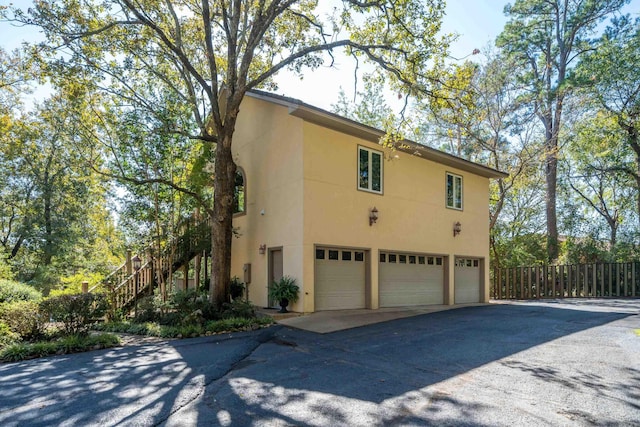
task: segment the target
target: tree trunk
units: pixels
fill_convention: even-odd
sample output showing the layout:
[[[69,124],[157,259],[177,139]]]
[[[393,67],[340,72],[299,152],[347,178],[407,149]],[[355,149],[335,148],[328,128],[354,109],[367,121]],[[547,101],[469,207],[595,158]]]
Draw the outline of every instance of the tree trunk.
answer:
[[[618,225],[616,220],[610,219],[608,221],[610,228],[610,250],[613,250],[617,242],[617,227]]]
[[[227,122],[223,128],[224,133],[219,133],[219,139],[216,148],[214,187],[214,199],[212,229],[212,257],[210,291],[210,299],[219,307],[228,300],[231,269],[231,246],[233,233],[232,228],[234,189],[236,166],[232,156],[231,146],[234,123]]]
[[[53,237],[52,214],[52,198],[49,180],[49,174],[47,170],[45,172],[44,184],[45,188],[43,196],[44,202],[44,219],[45,229],[44,256],[43,263],[47,266],[51,264],[53,255],[53,244],[54,246]]]
[[[546,198],[545,197],[546,209],[547,243],[547,248],[548,262],[553,263],[558,257],[559,252],[558,243],[557,214],[556,204],[557,196],[557,137],[547,142],[547,150],[545,154]]]

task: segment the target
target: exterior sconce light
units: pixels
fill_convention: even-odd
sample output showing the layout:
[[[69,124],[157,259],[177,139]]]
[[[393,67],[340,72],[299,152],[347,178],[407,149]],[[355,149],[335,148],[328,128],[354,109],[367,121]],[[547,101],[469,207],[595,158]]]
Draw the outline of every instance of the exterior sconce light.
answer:
[[[461,233],[461,223],[458,221],[454,223],[453,228],[453,235],[454,237]]]
[[[376,207],[374,206],[371,210],[369,216],[369,222],[370,226],[377,222],[378,216],[378,211]]]
[[[259,247],[259,254],[261,254],[262,255],[266,253],[266,244],[261,244]]]
[[[133,267],[136,272],[140,270],[141,266],[142,259],[137,255],[136,255],[131,259],[133,266]]]

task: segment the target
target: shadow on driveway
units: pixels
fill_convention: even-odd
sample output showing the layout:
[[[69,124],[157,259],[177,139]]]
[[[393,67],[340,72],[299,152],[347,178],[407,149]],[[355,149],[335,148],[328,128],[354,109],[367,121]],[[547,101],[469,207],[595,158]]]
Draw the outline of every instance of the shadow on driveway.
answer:
[[[364,425],[429,424],[502,425],[530,423],[554,424],[570,421],[586,424],[633,423],[640,419],[640,366],[633,348],[616,348],[622,336],[640,349],[629,328],[613,328],[614,323],[628,318],[639,311],[640,300],[625,305],[625,312],[616,312],[615,303],[604,313],[599,306],[593,312],[588,304],[579,309],[543,304],[499,305],[465,308],[402,319],[320,336],[287,328],[251,355],[249,364],[231,372],[219,387],[185,414],[193,424],[204,424],[226,413],[234,426],[260,422],[302,425]],[[548,399],[567,402],[548,415],[530,415],[537,410],[527,407]],[[590,401],[582,405],[583,391]],[[612,325],[611,329],[599,330],[603,325]],[[574,412],[574,405],[587,410]],[[512,406],[511,399],[523,401]]]
[[[580,424],[606,424],[640,419],[639,339],[631,332],[638,326],[639,300],[624,312],[563,308],[552,305],[497,305],[459,309],[414,317],[323,335],[279,327],[239,335],[227,340],[201,338],[49,358],[0,366],[0,425],[154,425],[165,422],[169,425],[378,425],[418,424],[516,425],[538,419],[534,401],[549,400],[553,416],[541,424],[572,420]],[[594,404],[575,408],[585,397]],[[608,408],[598,416],[597,409]]]

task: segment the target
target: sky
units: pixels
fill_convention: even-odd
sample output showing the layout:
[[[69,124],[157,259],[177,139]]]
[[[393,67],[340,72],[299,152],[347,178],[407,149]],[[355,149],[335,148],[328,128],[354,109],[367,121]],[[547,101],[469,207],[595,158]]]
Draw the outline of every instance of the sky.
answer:
[[[506,21],[503,10],[508,1],[504,0],[448,0],[442,27],[443,33],[455,33],[459,35],[458,40],[452,44],[450,55],[454,58],[464,58],[475,49],[483,49],[492,43],[503,28]],[[340,89],[344,89],[347,94],[352,95],[354,83],[352,61],[338,61],[334,68],[323,67],[313,71],[306,71],[302,80],[284,73],[276,77],[278,88],[277,93],[299,99],[311,105],[330,110],[332,104],[337,102]],[[22,41],[36,41],[40,36],[37,30],[30,28],[17,28],[0,21],[0,46],[8,50],[18,47]],[[640,0],[632,0],[624,11],[637,16],[640,12]],[[0,5],[12,4],[27,7],[31,4],[31,0],[0,0]]]

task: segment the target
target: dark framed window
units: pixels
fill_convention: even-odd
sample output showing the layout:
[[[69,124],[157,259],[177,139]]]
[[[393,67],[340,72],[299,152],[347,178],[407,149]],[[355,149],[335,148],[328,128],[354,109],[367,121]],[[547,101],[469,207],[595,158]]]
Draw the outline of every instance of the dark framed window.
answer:
[[[382,152],[381,152],[358,146],[358,189],[378,193],[382,193],[383,189],[382,183],[383,179],[383,171]]]
[[[351,261],[352,259],[352,255],[351,251],[342,251],[342,260],[345,261]]]
[[[406,263],[407,259],[406,255],[399,255],[399,263],[407,264]]]
[[[385,261],[386,263],[386,254],[384,253],[380,253],[380,262],[384,263]]]
[[[442,258],[438,258],[440,257],[436,258],[436,265],[442,265]]]
[[[409,256],[409,264],[416,264],[416,256]]]
[[[337,260],[339,259],[338,255],[339,251],[337,250],[328,250],[328,259],[331,260]]]
[[[319,260],[325,259],[325,250],[323,249],[316,249],[316,259],[321,259]]]
[[[479,261],[477,260],[473,260],[473,265],[474,267],[478,267],[479,265]]]
[[[418,263],[421,264],[425,264],[425,257],[423,256],[419,256],[418,259]]]
[[[389,263],[396,263],[397,259],[397,258],[396,254],[390,254],[388,255]]]
[[[427,264],[429,265],[433,265],[434,263],[434,257],[427,257]]]
[[[446,204],[447,208],[462,210],[463,206],[463,201],[462,176],[456,175],[450,173],[446,173]]]
[[[236,171],[234,185],[234,213],[242,213],[246,212],[246,184],[244,171],[238,167]]]
[[[355,261],[364,261],[364,252],[360,252],[356,251],[354,254]]]

